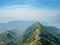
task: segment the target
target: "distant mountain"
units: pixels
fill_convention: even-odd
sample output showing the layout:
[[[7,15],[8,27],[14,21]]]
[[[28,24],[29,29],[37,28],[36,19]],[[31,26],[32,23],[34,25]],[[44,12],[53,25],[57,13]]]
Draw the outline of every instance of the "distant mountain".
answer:
[[[27,28],[24,30],[24,32],[19,32],[22,31],[20,29],[22,24],[24,26],[23,23],[27,25],[26,23],[23,22],[24,23],[20,22],[16,24],[16,23],[15,24],[14,23],[12,23],[10,21],[11,25],[15,25],[15,24],[17,25],[17,24],[20,24],[20,26],[19,26],[20,28],[18,29],[17,28],[7,31],[0,34],[0,45],[60,45],[60,35],[55,32],[55,30],[53,30],[54,29],[53,27],[50,29],[50,27],[47,27],[43,25],[40,22],[36,22],[36,23],[33,22],[33,23],[31,22],[28,23],[29,25],[27,26]],[[24,27],[22,29],[23,30]],[[30,24],[29,23],[30,23]],[[18,27],[18,26],[17,26]]]
[[[58,34],[60,34],[60,29],[57,28],[53,26],[47,26],[48,29]]]
[[[0,23],[0,34],[3,32],[10,30],[16,29],[21,31],[18,32],[21,32],[25,30],[26,28],[34,23],[34,21],[11,21],[7,23]]]
[[[19,30],[19,32],[23,32],[26,28],[30,26],[37,21],[24,21],[18,20],[20,21],[11,21],[7,23],[0,23],[0,34],[3,32],[10,30],[17,29],[15,30]],[[46,28],[48,28],[53,31],[55,30],[56,31],[57,29],[57,33],[60,32],[59,29],[60,31],[60,29],[57,28],[53,26],[49,26],[49,24],[43,21],[38,21],[43,25],[48,27]],[[54,28],[54,29],[53,30],[53,28]]]

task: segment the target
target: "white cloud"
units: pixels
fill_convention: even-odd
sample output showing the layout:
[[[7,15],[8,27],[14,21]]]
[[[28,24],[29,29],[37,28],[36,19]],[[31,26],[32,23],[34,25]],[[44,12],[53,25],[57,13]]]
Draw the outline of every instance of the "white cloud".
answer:
[[[45,18],[54,16],[59,15],[60,11],[56,10],[50,10],[42,9],[38,9],[27,6],[23,7],[24,6],[20,7],[16,6],[16,9],[15,7],[14,9],[15,6],[12,7],[14,8],[5,8],[0,9],[0,22],[6,21],[5,20],[7,21],[12,20],[49,20]],[[3,20],[4,21],[2,21],[2,20]]]

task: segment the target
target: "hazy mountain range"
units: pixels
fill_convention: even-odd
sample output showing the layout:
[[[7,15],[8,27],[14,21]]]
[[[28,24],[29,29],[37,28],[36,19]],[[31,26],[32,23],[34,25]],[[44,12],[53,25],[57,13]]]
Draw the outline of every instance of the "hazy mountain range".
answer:
[[[41,22],[29,21],[13,21],[11,22],[5,23],[1,23],[0,26],[0,34],[1,32],[0,37],[0,45],[59,45],[60,43],[60,32],[59,34],[60,30],[60,29],[57,28],[53,26],[47,26],[43,24],[39,23]]]
[[[10,21],[12,22],[4,23],[0,23],[0,33],[10,30],[16,29],[22,31],[26,29],[26,28],[34,23],[34,21]]]
[[[11,21],[7,23],[0,23],[0,33],[10,30],[11,30],[15,29],[21,31],[19,32],[23,31],[29,26],[36,22],[37,21]],[[49,28],[51,30],[52,28],[54,32],[57,32],[55,31],[60,32],[60,28],[59,30],[58,28],[53,26],[49,26],[49,24],[48,23],[43,21],[39,21],[41,24]]]

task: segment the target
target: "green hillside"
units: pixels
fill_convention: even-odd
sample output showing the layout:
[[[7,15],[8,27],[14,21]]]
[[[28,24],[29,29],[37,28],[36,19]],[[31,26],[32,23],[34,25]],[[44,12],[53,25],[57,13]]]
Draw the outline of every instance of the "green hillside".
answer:
[[[34,24],[26,30],[24,35],[23,38],[24,36],[23,42],[27,44],[24,45],[59,45],[60,43],[60,36],[59,36],[55,33],[47,29],[49,28],[45,27],[38,22]]]
[[[0,35],[0,45],[60,45],[60,36],[56,33],[51,30],[50,30],[46,27],[45,27],[41,24],[38,22],[35,23],[27,28],[24,32],[25,33],[21,34],[19,32],[17,35],[17,33],[15,33],[19,31],[14,31],[13,30],[5,32],[1,34]],[[21,35],[19,37],[19,34],[18,36],[19,33]]]

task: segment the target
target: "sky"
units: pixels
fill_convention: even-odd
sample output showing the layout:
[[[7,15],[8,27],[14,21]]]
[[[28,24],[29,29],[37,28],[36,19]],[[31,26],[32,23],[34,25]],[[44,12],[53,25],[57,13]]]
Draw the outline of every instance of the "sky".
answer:
[[[26,21],[31,20],[40,21],[41,20],[53,25],[58,26],[56,27],[60,27],[60,0],[0,0],[0,23],[5,23],[9,21],[16,20],[28,20]]]

